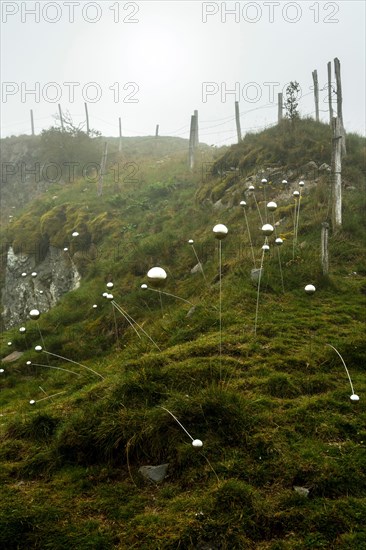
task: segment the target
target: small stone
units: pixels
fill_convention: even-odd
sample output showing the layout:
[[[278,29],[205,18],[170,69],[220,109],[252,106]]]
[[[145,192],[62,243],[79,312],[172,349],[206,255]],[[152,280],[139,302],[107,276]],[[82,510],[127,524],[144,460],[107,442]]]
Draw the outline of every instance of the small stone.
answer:
[[[161,482],[166,476],[167,471],[169,463],[156,466],[146,465],[148,466],[140,466],[139,471],[143,476],[143,477],[157,483]]]
[[[306,497],[308,497],[309,493],[309,490],[307,488],[299,486],[294,486],[293,488],[295,492],[296,492],[300,495]]]

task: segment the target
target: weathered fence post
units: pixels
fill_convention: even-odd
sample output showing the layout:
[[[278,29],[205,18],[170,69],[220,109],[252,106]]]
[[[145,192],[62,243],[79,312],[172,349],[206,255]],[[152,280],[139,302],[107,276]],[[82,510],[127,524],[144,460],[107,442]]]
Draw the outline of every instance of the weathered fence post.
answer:
[[[235,101],[235,115],[236,121],[237,137],[238,143],[240,143],[242,139],[240,122],[239,103],[238,101]]]
[[[33,137],[35,135],[34,128],[34,124],[33,111],[31,108],[30,112],[31,122],[31,133]]]
[[[331,126],[332,124],[333,112],[332,97],[332,93],[331,74],[331,62],[327,62],[328,80],[328,94],[329,114],[329,122]]]
[[[195,115],[192,115],[191,118],[190,128],[189,147],[189,167],[192,171],[194,169],[195,161],[195,149],[194,145],[195,137],[195,130],[196,124]]]
[[[342,200],[341,177],[342,134],[341,120],[337,117],[333,117],[332,122],[332,164],[331,168],[333,188],[333,200],[332,221],[333,229],[339,228],[342,224]]]
[[[283,116],[283,95],[282,93],[278,93],[278,122],[279,124],[282,120]]]
[[[99,177],[97,195],[100,196],[103,194],[103,181],[105,173],[107,161],[107,151],[108,145],[106,141],[104,145],[104,150],[101,163]]]
[[[338,58],[335,58],[334,61],[335,72],[337,87],[337,116],[340,122],[341,140],[341,146],[342,154],[346,156],[346,150],[345,133],[343,121],[342,102],[343,102],[342,91],[341,77],[340,66],[340,62]]]
[[[313,70],[312,74],[314,86],[314,93],[315,105],[316,121],[319,122],[319,92],[318,79],[317,70]]]
[[[321,236],[321,262],[323,275],[328,275],[329,269],[329,264],[328,243],[328,239],[329,225],[326,221],[322,223]]]

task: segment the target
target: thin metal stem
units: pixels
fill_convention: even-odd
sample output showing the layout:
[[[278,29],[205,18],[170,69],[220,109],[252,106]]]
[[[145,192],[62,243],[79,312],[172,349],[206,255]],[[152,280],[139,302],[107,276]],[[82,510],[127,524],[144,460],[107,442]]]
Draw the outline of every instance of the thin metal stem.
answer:
[[[194,439],[185,428],[181,423],[175,416],[174,414],[169,411],[169,410],[164,407],[161,406],[160,408],[161,408],[170,414],[174,419],[180,426],[189,437],[193,442],[194,440]]]
[[[259,306],[260,286],[263,267],[265,250],[262,250],[261,264],[259,274],[257,292],[256,311],[255,320],[254,333],[256,336],[257,328],[258,312]],[[268,240],[266,236],[264,245],[265,243],[266,245]]]
[[[121,306],[114,301],[113,302],[117,308],[120,312],[122,314],[129,318],[132,322],[136,324],[136,325],[145,335],[155,346],[160,352],[161,350],[161,349],[148,333],[128,314],[125,310],[123,310]]]
[[[297,206],[297,200],[295,197],[295,205],[294,216],[294,220],[293,239],[293,260],[295,256],[295,248],[297,239],[296,232],[296,224]]]
[[[256,264],[254,251],[252,242],[251,237],[249,225],[247,216],[245,208],[244,209],[244,214],[247,228],[249,240],[253,262],[254,268],[256,268]]]
[[[118,305],[113,299],[112,304],[122,315],[127,321],[133,329],[139,338],[141,339],[141,337],[139,333],[133,324],[125,313],[119,305]]]
[[[221,380],[222,358],[222,243],[220,239],[219,244],[219,336],[220,340],[219,347],[220,371],[219,376],[220,374],[220,380]]]
[[[41,401],[49,399],[61,394],[66,393],[66,391],[62,391],[51,395],[38,400],[35,400],[36,403],[41,402]]]
[[[280,246],[278,246],[277,249],[279,265],[281,281],[283,293],[285,293],[284,281],[282,268],[280,250]],[[274,229],[276,239],[277,237],[277,226],[276,228],[274,213],[272,213],[272,222]]]
[[[193,244],[191,245],[198,263],[201,267],[201,272],[206,283],[207,285],[208,283],[203,269],[203,265],[200,260],[198,256],[195,248]]]
[[[351,389],[353,395],[355,394],[351,378],[348,370],[344,360],[340,353],[339,352],[336,348],[329,344],[325,344],[330,347],[337,353],[341,360],[345,369],[350,383]]]
[[[100,374],[89,367],[77,362],[62,356],[45,350],[41,350],[45,353],[50,355],[72,363],[80,366],[90,371],[104,380],[104,377]]]
[[[253,192],[254,199],[257,209],[261,222],[262,226],[263,224],[263,220],[262,216],[260,212],[259,206],[256,199],[255,193]]]
[[[81,376],[80,374],[75,372],[68,369],[66,369],[59,367],[47,365],[40,364],[34,363],[32,363],[32,365],[40,367],[48,368],[53,369],[59,370],[67,372],[74,374],[79,377]]]
[[[116,338],[117,347],[119,348],[120,347],[118,331],[118,328],[116,316],[115,309],[112,304],[113,315],[114,319],[115,330]]]
[[[177,299],[185,302],[193,306],[195,305],[191,302],[187,300],[173,294],[167,292],[154,289],[150,287],[147,287],[147,289],[154,292],[158,292],[160,295],[163,294],[168,296],[173,297]]]
[[[296,243],[297,241],[298,235],[299,217],[300,210],[301,198],[301,187],[300,189],[300,193],[298,203],[297,215],[296,226],[296,233],[295,231],[296,237]]]

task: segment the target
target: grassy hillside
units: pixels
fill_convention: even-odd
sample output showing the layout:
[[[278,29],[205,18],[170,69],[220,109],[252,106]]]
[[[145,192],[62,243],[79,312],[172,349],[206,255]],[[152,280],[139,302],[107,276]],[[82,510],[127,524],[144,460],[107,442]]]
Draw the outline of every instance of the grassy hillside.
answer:
[[[111,171],[105,178],[102,197],[97,197],[96,184],[82,180],[52,186],[5,227],[4,239],[18,251],[30,242],[38,252],[46,245],[67,246],[83,276],[80,288],[66,295],[54,309],[41,315],[39,323],[46,351],[68,358],[79,365],[33,350],[41,340],[35,321],[27,320],[25,336],[16,329],[1,334],[1,357],[16,349],[25,352],[18,361],[2,364],[0,404],[1,470],[0,543],[4,548],[95,549],[123,548],[156,549],[362,549],[366,543],[366,454],[365,297],[366,293],[364,156],[365,139],[350,135],[344,181],[343,228],[329,233],[330,274],[324,277],[319,259],[321,223],[331,219],[330,173],[307,174],[302,195],[297,244],[293,244],[294,204],[293,193],[303,166],[310,161],[330,164],[328,127],[301,120],[291,141],[281,126],[249,137],[221,154],[205,148],[193,174],[187,170],[187,151],[176,151],[159,158],[141,155],[127,159],[136,171],[116,182]],[[265,202],[276,199],[279,208],[267,220],[277,222],[276,235],[285,241],[279,249],[269,236],[270,251],[265,255],[260,291],[250,275],[254,266],[244,212],[239,203],[245,197],[256,268],[260,266],[264,239],[255,199],[262,217],[266,218]],[[140,288],[150,267],[162,266],[168,275],[162,294]],[[138,468],[168,463],[167,477],[159,484],[143,479]],[[219,245],[211,228],[223,222],[230,230],[222,245],[222,279],[219,283]],[[132,324],[101,295],[112,280],[114,301],[139,324]],[[351,387],[340,357],[327,344],[334,346],[346,361],[359,402],[350,401]],[[201,439],[204,445],[197,449],[172,415],[180,421],[193,439]],[[190,273],[197,262],[195,252],[202,263],[204,272]],[[313,297],[303,291],[309,282],[317,287]],[[289,188],[279,183],[290,171],[297,176],[288,177]],[[266,188],[260,185],[260,173],[269,177]],[[256,185],[255,195],[248,193],[249,181]],[[281,284],[279,257],[283,274],[284,292]],[[220,337],[220,286],[222,295]]]

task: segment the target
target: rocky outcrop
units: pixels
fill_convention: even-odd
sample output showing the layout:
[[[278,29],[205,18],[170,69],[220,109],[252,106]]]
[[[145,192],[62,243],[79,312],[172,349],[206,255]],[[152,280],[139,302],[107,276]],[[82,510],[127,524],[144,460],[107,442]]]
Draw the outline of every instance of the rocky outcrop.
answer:
[[[15,254],[11,246],[8,250],[4,289],[2,289],[2,299],[3,309],[2,316],[4,327],[8,329],[26,320],[31,309],[36,308],[43,312],[47,311],[57,303],[63,294],[80,286],[80,276],[76,267],[68,253],[51,246],[42,262],[36,264],[35,255]]]

